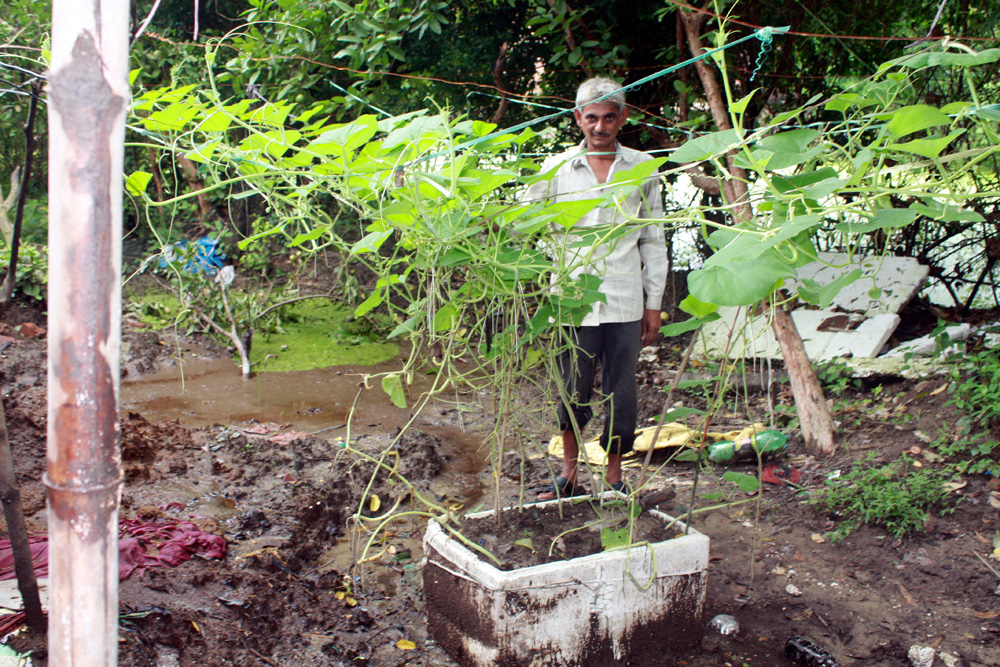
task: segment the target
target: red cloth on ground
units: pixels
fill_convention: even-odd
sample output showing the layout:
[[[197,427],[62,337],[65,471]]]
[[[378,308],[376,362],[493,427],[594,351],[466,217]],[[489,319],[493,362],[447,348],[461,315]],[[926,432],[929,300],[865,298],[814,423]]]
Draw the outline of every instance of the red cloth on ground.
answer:
[[[140,573],[148,567],[163,566],[176,566],[197,555],[204,558],[224,558],[226,551],[226,543],[222,537],[202,531],[192,522],[163,518],[159,518],[144,522],[139,518],[120,522],[119,572],[120,579],[124,579],[137,569]],[[150,556],[146,552],[150,546],[158,547],[158,556]],[[128,550],[127,558],[122,549],[123,544]]]
[[[136,518],[120,522],[119,545],[119,579],[124,580],[137,570],[141,574],[146,568],[163,566],[172,567],[180,564],[195,556],[206,558],[223,558],[226,553],[226,542],[222,537],[201,531],[193,522],[162,518],[147,520]],[[46,536],[28,538],[36,577],[40,578],[49,576],[49,544]],[[0,580],[15,579],[13,555],[9,540],[0,540]],[[159,549],[157,555],[147,554],[150,547]]]
[[[47,537],[46,536],[29,537],[29,544],[36,577],[48,577],[48,546]],[[0,580],[9,580],[15,578],[14,561],[10,539],[0,540]]]

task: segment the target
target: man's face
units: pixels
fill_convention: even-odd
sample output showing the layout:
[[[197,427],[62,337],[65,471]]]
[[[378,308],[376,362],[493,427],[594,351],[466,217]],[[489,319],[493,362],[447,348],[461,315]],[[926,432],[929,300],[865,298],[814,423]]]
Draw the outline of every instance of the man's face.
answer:
[[[628,116],[627,108],[620,111],[615,103],[605,101],[591,104],[574,112],[576,122],[583,132],[586,139],[587,147],[590,151],[599,152],[613,152],[615,148],[616,137],[618,133]]]

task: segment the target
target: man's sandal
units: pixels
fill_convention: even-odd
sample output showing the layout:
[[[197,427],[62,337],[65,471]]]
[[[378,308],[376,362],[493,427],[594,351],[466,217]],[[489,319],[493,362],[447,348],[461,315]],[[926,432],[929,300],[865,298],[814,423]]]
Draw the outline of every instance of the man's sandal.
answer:
[[[631,495],[632,492],[629,486],[623,480],[619,480],[611,485],[612,490],[620,494],[627,496]]]
[[[543,501],[572,497],[588,495],[586,488],[562,476],[557,476],[553,484],[544,489],[537,494],[538,500]],[[542,498],[543,494],[550,497]]]

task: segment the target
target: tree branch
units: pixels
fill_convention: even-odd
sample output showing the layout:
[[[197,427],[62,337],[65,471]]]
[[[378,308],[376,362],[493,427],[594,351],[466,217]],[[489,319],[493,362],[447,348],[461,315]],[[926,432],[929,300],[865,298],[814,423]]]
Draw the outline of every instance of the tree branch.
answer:
[[[491,119],[491,123],[498,125],[508,109],[510,102],[507,90],[502,77],[504,67],[506,63],[507,53],[509,47],[508,42],[504,41],[501,46],[500,50],[493,69],[493,77],[495,86],[501,93],[501,100],[496,111]]]

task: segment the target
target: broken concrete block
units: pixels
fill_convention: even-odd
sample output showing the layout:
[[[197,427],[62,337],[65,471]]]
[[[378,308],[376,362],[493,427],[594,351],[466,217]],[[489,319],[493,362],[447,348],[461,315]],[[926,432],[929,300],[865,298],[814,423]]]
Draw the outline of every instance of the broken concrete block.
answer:
[[[823,286],[855,269],[861,269],[863,277],[843,288],[830,305],[831,309],[862,313],[870,315],[881,313],[897,313],[918,292],[929,273],[929,267],[921,264],[913,257],[882,257],[850,258],[847,254],[822,252],[818,255],[820,260],[797,269],[798,279],[786,282],[786,288],[794,292],[802,279],[814,279]],[[873,287],[878,287],[882,293],[874,300],[869,293]]]
[[[851,318],[833,311],[799,309],[792,312],[792,318],[801,337],[808,357],[814,361],[877,356],[900,322],[899,316],[894,314],[881,314],[868,318]],[[700,351],[706,356],[720,356],[724,354],[730,358],[780,358],[781,350],[771,331],[768,318],[759,316],[748,321],[745,309],[719,308],[720,318],[711,328],[705,327]]]
[[[812,279],[824,286],[856,269],[861,269],[863,277],[843,288],[826,310],[799,308],[792,312],[792,318],[803,341],[807,355],[813,361],[829,360],[846,357],[863,358],[878,356],[901,320],[896,314],[919,290],[928,273],[928,267],[920,265],[915,258],[887,257],[850,258],[847,254],[820,253],[821,260],[799,268],[797,279],[786,281],[785,288],[794,293],[801,280]],[[726,356],[730,358],[781,358],[780,348],[771,332],[768,318],[762,316],[748,318],[744,308],[719,308],[720,319],[705,326],[701,334],[702,344],[698,352],[702,356]],[[881,291],[876,300],[870,293],[875,286]]]
[[[899,357],[909,354],[916,356],[934,356],[938,350],[938,343],[937,336],[927,335],[904,343],[886,353],[886,357]],[[948,325],[943,332],[948,336],[950,343],[949,348],[954,349],[955,344],[967,340],[973,328],[967,323]]]

